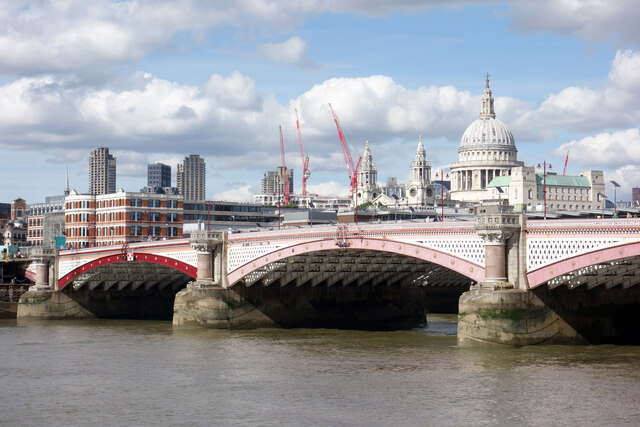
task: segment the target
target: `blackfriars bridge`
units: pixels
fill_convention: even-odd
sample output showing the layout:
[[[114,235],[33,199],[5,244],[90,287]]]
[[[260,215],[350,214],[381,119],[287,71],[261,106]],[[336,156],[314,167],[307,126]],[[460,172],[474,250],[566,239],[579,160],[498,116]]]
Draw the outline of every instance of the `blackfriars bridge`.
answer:
[[[640,291],[638,273],[640,266],[640,219],[527,221],[525,215],[485,211],[473,222],[460,221],[421,223],[416,222],[323,226],[254,232],[195,231],[189,238],[60,251],[35,248],[29,271],[36,285],[22,297],[18,306],[18,319],[53,319],[85,317],[172,319],[175,327],[246,328],[265,327],[334,327],[390,329],[411,327],[425,322],[425,312],[458,312],[458,342],[463,343],[485,342],[518,345],[545,343],[640,343]]]

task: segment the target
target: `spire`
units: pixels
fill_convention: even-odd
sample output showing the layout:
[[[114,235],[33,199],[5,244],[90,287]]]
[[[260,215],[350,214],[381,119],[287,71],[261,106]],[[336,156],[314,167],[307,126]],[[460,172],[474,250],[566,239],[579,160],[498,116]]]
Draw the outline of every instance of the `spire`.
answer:
[[[358,171],[366,171],[377,170],[372,157],[369,146],[369,142],[367,139],[364,152],[361,159],[360,164]]]
[[[427,165],[430,166],[422,140],[422,135],[420,135],[415,157],[411,165],[413,167],[423,166]]]
[[[494,104],[494,100],[492,94],[489,83],[489,79],[490,75],[488,72],[486,75],[486,85],[483,93],[481,113],[480,112],[480,117],[484,117],[495,118]]]
[[[66,178],[65,182],[64,195],[67,196],[70,194],[69,185],[69,179],[68,166],[67,164],[66,171]]]

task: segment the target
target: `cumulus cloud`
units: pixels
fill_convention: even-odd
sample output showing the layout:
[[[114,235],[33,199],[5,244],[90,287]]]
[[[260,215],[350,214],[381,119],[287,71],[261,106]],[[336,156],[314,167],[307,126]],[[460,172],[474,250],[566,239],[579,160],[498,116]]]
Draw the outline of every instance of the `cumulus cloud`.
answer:
[[[534,1],[526,0],[514,0],[509,9],[509,13],[513,18],[511,26],[517,30],[527,32],[548,32],[578,36],[584,40],[590,42],[610,41],[622,45],[632,46],[636,48],[640,47],[640,29],[637,24],[640,19],[640,8],[635,1],[621,0],[538,0]]]
[[[566,152],[570,151],[570,161],[581,166],[585,169],[609,169],[605,180],[614,180],[621,185],[620,194],[622,200],[622,194],[630,192],[632,187],[637,187],[640,182],[640,136],[638,127],[610,133],[601,133],[594,136],[590,136],[563,144],[551,153],[557,156],[564,156]]]
[[[300,2],[259,0],[248,2],[231,2],[224,0],[168,0],[161,2],[150,0],[92,0],[89,7],[84,0],[30,2],[23,0],[5,0],[0,15],[0,74],[30,74],[72,71],[76,72],[84,69],[101,70],[106,66],[135,63],[152,52],[164,49],[174,49],[187,39],[202,43],[211,32],[223,27],[253,32],[269,37],[274,33],[281,34],[293,30],[310,17],[330,13],[352,13],[368,16],[383,16],[398,12],[414,13],[436,7],[458,7],[475,3],[496,3],[488,0],[405,0],[393,2],[356,0]],[[640,9],[633,1],[571,0],[502,0],[508,3],[513,29],[531,32],[550,32],[575,35],[589,41],[615,41],[624,46],[640,48]],[[311,65],[306,55],[306,43],[295,36],[282,43],[264,44],[258,49],[264,56],[280,64],[303,66]]]
[[[550,130],[561,128],[571,131],[584,133],[635,126],[640,122],[640,54],[636,51],[626,50],[617,52],[612,64],[607,80],[602,86],[597,88],[581,87],[569,87],[556,94],[548,95],[538,109],[531,111],[524,111],[513,122],[513,127],[535,132],[535,128],[546,130],[548,139]]]
[[[314,65],[307,56],[307,43],[297,36],[294,36],[281,43],[271,43],[263,44],[258,47],[258,53],[265,58],[275,63],[283,65],[290,65],[302,68],[313,68]]]
[[[212,194],[212,200],[219,200],[241,202],[253,202],[253,194],[259,194],[259,189],[256,187],[247,185],[235,188]]]
[[[353,12],[369,15],[388,14],[398,9],[411,11],[444,4],[442,0],[429,2],[410,0],[395,3],[391,7],[386,1],[364,2],[359,0],[338,2],[329,1],[303,2],[256,0],[249,2],[231,2],[224,0],[168,0],[160,2],[152,0],[92,0],[89,7],[85,0],[77,0],[32,2],[17,0],[6,0],[0,13],[0,73],[32,74],[93,68],[98,69],[106,65],[134,63],[156,49],[174,49],[177,35],[190,34],[195,41],[202,41],[212,31],[223,26],[240,29],[246,28],[285,31],[293,29],[308,17],[325,13]],[[272,59],[300,65],[306,48],[303,41],[293,37],[284,44],[293,50],[288,57],[281,52],[272,52],[267,46],[263,47]]]
[[[334,195],[342,197],[347,197],[349,193],[349,187],[338,182],[333,181],[329,181],[324,183],[310,184],[307,185],[307,189],[310,194],[316,194],[322,196],[329,196]]]
[[[640,136],[638,128],[634,128],[612,133],[601,133],[594,136],[590,136],[563,144],[553,152],[554,155],[561,156],[569,150],[571,154],[571,161],[586,167],[600,168],[604,167],[609,168],[616,168],[631,164],[640,164]]]

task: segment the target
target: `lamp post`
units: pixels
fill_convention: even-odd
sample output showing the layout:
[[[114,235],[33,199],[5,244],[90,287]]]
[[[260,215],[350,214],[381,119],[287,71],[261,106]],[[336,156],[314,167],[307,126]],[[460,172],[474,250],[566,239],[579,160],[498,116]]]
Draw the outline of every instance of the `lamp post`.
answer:
[[[543,202],[544,216],[544,220],[548,219],[547,218],[546,211],[546,177],[547,165],[546,161],[543,161],[542,165],[542,167],[540,163],[538,163],[538,168],[543,167]],[[552,165],[550,163],[547,168],[552,169]]]
[[[148,225],[147,230],[147,240],[151,240],[152,236],[151,229],[151,217],[152,213],[150,211],[146,211],[147,221]]]
[[[610,183],[613,184],[614,188],[614,212],[612,217],[617,217],[617,209],[616,190],[621,186],[615,181],[611,180]]]
[[[441,220],[443,223],[444,219],[444,180],[445,176],[443,170],[440,171],[441,191]],[[449,178],[449,174],[447,172],[446,177]],[[436,173],[436,178],[438,178],[438,173]]]
[[[603,202],[602,205],[602,219],[606,218],[605,217],[605,206],[607,198],[605,194],[601,193],[597,193],[599,194],[597,195],[601,197]]]
[[[215,208],[215,204],[213,202],[209,201],[205,201],[204,203],[204,207],[205,205],[207,209],[207,232],[210,228],[210,212],[211,206],[214,206]]]

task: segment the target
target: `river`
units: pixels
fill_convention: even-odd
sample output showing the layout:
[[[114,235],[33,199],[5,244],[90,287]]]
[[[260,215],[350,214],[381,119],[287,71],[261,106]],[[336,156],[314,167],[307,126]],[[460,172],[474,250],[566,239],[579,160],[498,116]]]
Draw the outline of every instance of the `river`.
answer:
[[[640,347],[602,345],[578,347],[559,346],[466,348],[456,346],[456,316],[430,316],[428,327],[411,331],[381,332],[317,329],[264,329],[247,331],[173,330],[170,322],[109,320],[56,321],[24,325],[13,320],[0,320],[0,392],[0,425],[45,426],[139,426],[156,425],[179,426],[211,425],[290,426],[350,426],[593,425],[640,426]]]

